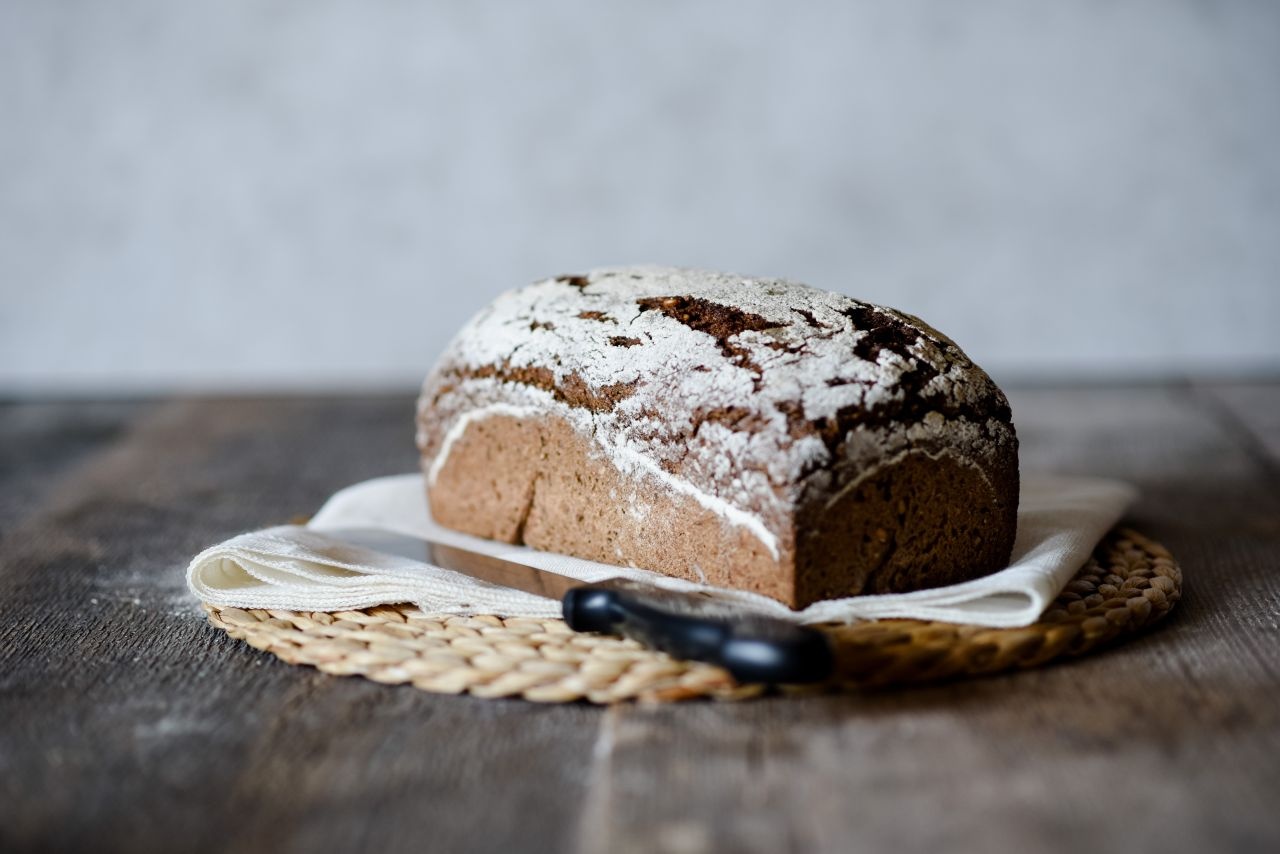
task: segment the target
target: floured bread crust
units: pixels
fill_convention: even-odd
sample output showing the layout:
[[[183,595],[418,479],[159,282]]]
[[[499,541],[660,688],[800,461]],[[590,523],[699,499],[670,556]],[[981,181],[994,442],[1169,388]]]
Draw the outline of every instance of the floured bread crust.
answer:
[[[433,514],[445,525],[484,536],[761,592],[797,607],[830,596],[931,587],[985,574],[1004,565],[1013,543],[1017,501],[1017,442],[1005,396],[951,341],[911,316],[785,281],[643,266],[550,279],[501,296],[460,331],[426,381],[419,404],[418,433]]]

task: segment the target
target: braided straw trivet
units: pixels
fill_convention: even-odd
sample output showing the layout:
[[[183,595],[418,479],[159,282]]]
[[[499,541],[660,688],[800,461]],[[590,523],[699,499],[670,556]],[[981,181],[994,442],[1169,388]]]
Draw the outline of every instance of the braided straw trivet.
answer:
[[[762,686],[739,686],[722,669],[706,664],[678,661],[625,639],[574,633],[562,621],[521,618],[428,616],[409,604],[330,613],[205,607],[214,626],[291,664],[307,664],[333,675],[357,675],[386,684],[408,683],[432,693],[469,693],[480,698],[517,697],[540,702],[672,701],[700,697],[739,699],[762,694]],[[831,684],[787,692],[912,683],[1035,667],[1057,659],[1082,655],[1134,635],[1167,614],[1181,596],[1182,572],[1166,549],[1132,530],[1113,530],[1037,623],[1025,628],[999,629],[913,620],[888,620],[821,626],[832,636],[841,675]]]

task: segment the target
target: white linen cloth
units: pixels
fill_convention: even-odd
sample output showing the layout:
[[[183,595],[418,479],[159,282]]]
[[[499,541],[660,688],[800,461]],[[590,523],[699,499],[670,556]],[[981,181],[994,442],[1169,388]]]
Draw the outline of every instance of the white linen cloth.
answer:
[[[1095,478],[1023,475],[1017,534],[1010,567],[979,579],[946,587],[901,594],[871,595],[818,602],[799,612],[761,595],[695,584],[644,570],[624,568],[490,541],[454,532],[431,521],[421,474],[377,478],[344,489],[332,496],[306,526],[281,526],[239,535],[196,556],[186,572],[189,588],[202,602],[227,607],[328,611],[410,602],[431,614],[490,614],[544,618],[560,616],[560,602],[478,581],[461,574],[405,558],[337,544],[322,533],[327,529],[378,527],[452,544],[588,581],[621,576],[676,590],[703,590],[742,610],[768,614],[803,623],[901,617],[1002,627],[1032,624],[1086,560],[1101,537],[1112,527],[1135,498],[1135,490],[1126,484]]]

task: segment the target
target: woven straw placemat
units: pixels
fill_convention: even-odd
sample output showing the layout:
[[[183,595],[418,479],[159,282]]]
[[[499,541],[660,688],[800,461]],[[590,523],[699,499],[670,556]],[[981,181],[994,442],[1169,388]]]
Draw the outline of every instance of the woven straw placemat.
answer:
[[[212,625],[289,663],[309,665],[333,675],[357,675],[386,684],[408,684],[433,693],[465,693],[485,698],[517,697],[540,702],[586,701],[603,704],[634,700],[659,702],[694,698],[741,699],[762,694],[766,687],[738,685],[724,670],[710,665],[676,660],[626,639],[574,633],[562,621],[490,616],[459,617],[426,615],[410,604],[331,613],[206,607]],[[924,682],[1028,668],[1088,653],[1135,635],[1167,614],[1181,596],[1182,571],[1165,548],[1132,530],[1116,529],[1105,537],[1091,557],[1037,623],[1025,628],[1001,629],[913,620],[885,620],[819,627],[830,634],[837,656],[839,676],[828,684],[783,691],[806,692]]]

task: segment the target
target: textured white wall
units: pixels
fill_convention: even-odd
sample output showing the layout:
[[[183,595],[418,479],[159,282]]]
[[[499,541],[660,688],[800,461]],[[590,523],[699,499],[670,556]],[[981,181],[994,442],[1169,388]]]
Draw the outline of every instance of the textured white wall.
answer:
[[[0,2],[0,392],[414,385],[455,327],[496,292],[544,275],[646,260],[786,276],[908,309],[942,328],[999,377],[1049,373],[1121,374],[1280,369],[1280,4],[1264,2],[1056,2],[540,3],[142,2]]]

